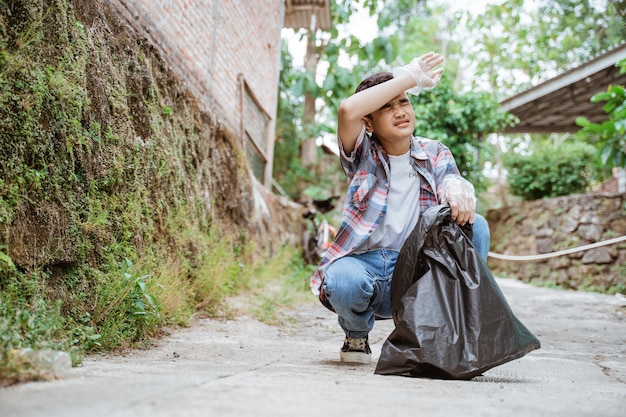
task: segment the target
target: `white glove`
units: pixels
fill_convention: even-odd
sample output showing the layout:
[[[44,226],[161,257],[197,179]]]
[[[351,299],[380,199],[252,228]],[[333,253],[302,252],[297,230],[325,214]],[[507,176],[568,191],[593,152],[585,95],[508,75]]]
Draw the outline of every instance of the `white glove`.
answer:
[[[442,190],[441,203],[448,203],[451,209],[451,214],[452,220],[462,225],[468,222],[473,224],[476,204],[476,200],[474,186],[469,182],[459,175],[452,174],[444,177],[442,185]]]
[[[409,73],[416,82],[416,86],[406,91],[417,96],[422,90],[433,89],[439,82],[444,69],[442,68],[435,70],[436,67],[443,63],[444,60],[436,53],[430,52],[418,58],[414,58],[409,64],[401,67],[397,67],[392,70],[393,77],[396,77],[404,73]]]

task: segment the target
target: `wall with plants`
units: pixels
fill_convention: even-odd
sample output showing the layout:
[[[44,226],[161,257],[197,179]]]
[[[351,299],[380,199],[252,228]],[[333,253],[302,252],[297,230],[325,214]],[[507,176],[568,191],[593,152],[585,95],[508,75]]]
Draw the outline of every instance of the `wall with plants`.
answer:
[[[131,31],[101,0],[25,0],[16,2],[0,0],[0,373],[5,384],[22,378],[26,367],[16,352],[25,347],[52,347],[71,352],[75,364],[86,351],[134,346],[157,334],[161,324],[187,325],[192,314],[220,314],[224,297],[249,285],[262,257],[278,253],[299,231],[298,215],[275,214],[284,203],[267,194],[256,192],[239,143],[212,115],[200,110],[195,98],[171,72],[153,47]],[[38,373],[32,368],[29,378]]]

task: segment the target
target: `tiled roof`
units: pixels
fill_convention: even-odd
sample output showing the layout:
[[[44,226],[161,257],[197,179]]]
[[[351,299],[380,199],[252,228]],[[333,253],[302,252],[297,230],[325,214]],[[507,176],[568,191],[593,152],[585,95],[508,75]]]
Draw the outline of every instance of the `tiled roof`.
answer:
[[[620,73],[620,68],[616,66],[617,62],[626,58],[626,43],[624,43],[583,64],[515,96],[501,102],[501,108],[515,115],[520,119],[520,123],[507,129],[507,133],[534,133],[577,132],[582,128],[575,123],[576,116],[584,116],[594,123],[602,123],[607,117],[602,104],[593,103],[589,100],[594,94],[606,91],[609,84],[618,85],[626,85],[626,74]]]

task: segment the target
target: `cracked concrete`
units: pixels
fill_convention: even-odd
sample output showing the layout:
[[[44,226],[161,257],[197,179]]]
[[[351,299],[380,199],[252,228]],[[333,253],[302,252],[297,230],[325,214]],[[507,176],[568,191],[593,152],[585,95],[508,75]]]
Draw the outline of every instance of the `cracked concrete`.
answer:
[[[542,348],[518,360],[499,366],[470,381],[450,381],[374,375],[375,361],[366,367],[338,363],[338,351],[343,338],[335,316],[314,301],[287,313],[295,319],[295,324],[288,329],[270,327],[245,316],[229,321],[203,319],[195,321],[191,328],[175,331],[148,351],[133,351],[123,355],[89,356],[81,367],[54,381],[25,384],[0,390],[0,416],[12,417],[137,416],[343,416],[347,414],[367,416],[418,414],[431,416],[583,416],[622,417],[626,407],[626,301],[624,297],[536,288],[513,280],[498,279],[499,283],[515,313],[541,340]],[[380,321],[370,336],[374,358],[378,356],[382,344],[393,327],[392,321]]]

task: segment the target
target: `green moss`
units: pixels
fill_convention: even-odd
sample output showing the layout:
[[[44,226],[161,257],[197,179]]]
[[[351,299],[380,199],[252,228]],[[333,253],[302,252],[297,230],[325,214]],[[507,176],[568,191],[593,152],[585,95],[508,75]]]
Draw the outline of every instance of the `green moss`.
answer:
[[[0,375],[11,366],[10,351],[29,345],[40,346],[54,339],[78,361],[84,352],[145,343],[162,324],[186,325],[193,313],[223,314],[223,299],[252,285],[262,275],[252,255],[260,251],[248,242],[241,200],[220,211],[220,223],[213,220],[222,200],[211,194],[212,204],[208,207],[198,183],[214,192],[212,173],[218,169],[196,147],[210,148],[205,142],[211,138],[210,151],[232,156],[227,161],[233,187],[221,185],[236,197],[250,184],[242,151],[227,138],[215,137],[207,120],[159,64],[150,47],[144,46],[121,28],[111,31],[90,31],[76,19],[69,0],[25,0],[18,2],[0,2],[0,100],[0,165],[4,171],[0,183],[0,333],[9,335],[0,347]],[[45,214],[50,228],[60,232],[50,238],[50,230],[41,230],[45,236],[29,236],[30,241],[14,238]],[[47,317],[29,339],[23,336],[28,329],[21,317]],[[80,7],[105,7],[97,1]]]

